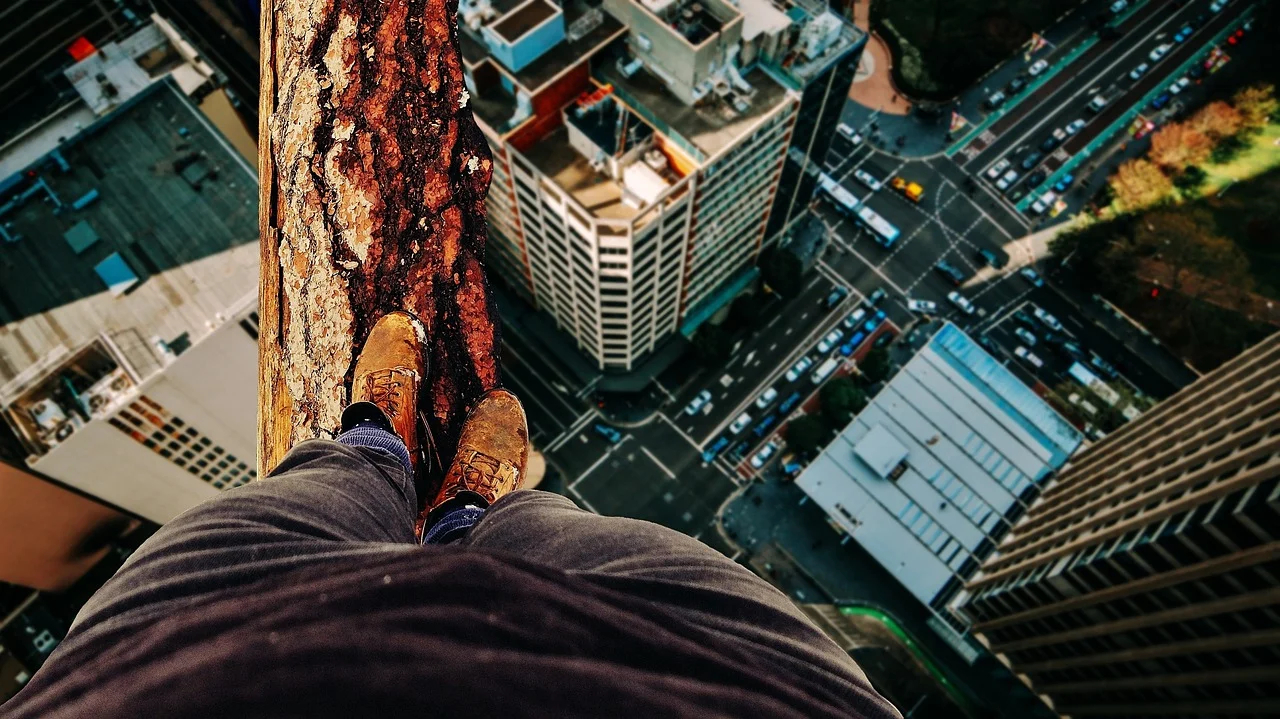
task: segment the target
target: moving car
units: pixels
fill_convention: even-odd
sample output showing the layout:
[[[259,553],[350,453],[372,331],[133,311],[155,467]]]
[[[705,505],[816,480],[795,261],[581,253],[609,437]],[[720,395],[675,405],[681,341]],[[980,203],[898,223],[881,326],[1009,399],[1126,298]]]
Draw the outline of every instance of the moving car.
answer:
[[[1034,78],[1046,70],[1049,65],[1047,61],[1043,59],[1039,59],[1028,68],[1027,73]]]
[[[1039,326],[1035,319],[1026,313],[1025,311],[1020,310],[1013,313],[1012,317],[1015,321],[1030,327],[1037,327]]]
[[[735,435],[739,433],[749,425],[751,424],[753,418],[749,413],[743,412],[729,425],[729,432],[731,435]]]
[[[1194,28],[1189,24],[1182,27],[1175,35],[1173,39],[1175,43],[1181,43],[1188,39],[1194,31]]]
[[[604,424],[598,423],[593,425],[593,430],[598,434],[605,438],[610,444],[618,444],[622,439],[622,434],[615,429]]]
[[[843,325],[847,328],[854,328],[866,315],[868,310],[860,307],[852,312],[843,322]]]
[[[1122,12],[1127,8],[1129,4],[1128,0],[1115,0],[1110,6],[1110,11],[1114,14],[1118,14]]]
[[[1068,135],[1064,129],[1058,128],[1053,131],[1050,136],[1043,141],[1040,147],[1041,151],[1047,153],[1051,151],[1059,145]]]
[[[837,127],[837,132],[846,138],[855,146],[861,144],[863,140],[860,134],[855,131],[852,127],[844,123],[840,123]]]
[[[700,410],[712,399],[712,393],[708,390],[703,390],[694,398],[684,410],[686,415],[694,415]]]
[[[1086,121],[1082,118],[1070,122],[1064,129],[1064,132],[1069,136],[1073,135],[1080,131],[1086,125]]]
[[[1219,12],[1227,6],[1229,0],[1215,0],[1209,7],[1210,11],[1215,13]]]
[[[813,364],[813,360],[806,355],[796,362],[790,370],[786,373],[785,377],[788,382],[794,382]]]
[[[819,353],[824,353],[828,352],[839,343],[843,335],[843,331],[839,329],[834,329],[824,337],[818,344],[816,348]]]
[[[1014,351],[1015,356],[1038,369],[1043,368],[1044,364],[1042,360],[1025,347],[1019,345]]]
[[[766,390],[759,396],[755,402],[756,407],[762,410],[766,409],[778,396],[778,391],[771,387]]]
[[[1133,69],[1128,75],[1131,80],[1137,80],[1145,74],[1149,69],[1149,64],[1144,62]]]
[[[947,279],[953,284],[958,286],[964,282],[966,278],[965,274],[959,269],[943,260],[940,260],[935,264],[933,269]]]
[[[1108,100],[1104,95],[1098,94],[1091,99],[1087,105],[1088,110],[1095,113],[1099,112],[1108,102]]]
[[[1044,282],[1040,275],[1033,269],[1029,267],[1026,267],[1019,270],[1019,274],[1031,284],[1037,288],[1043,287]]]
[[[1064,326],[1051,314],[1041,308],[1037,307],[1033,310],[1033,315],[1042,323],[1046,326],[1055,331],[1062,331]]]
[[[779,446],[775,441],[771,440],[751,458],[750,463],[754,468],[758,469],[762,468],[767,461],[777,452]]]
[[[899,192],[912,201],[917,203],[920,202],[924,194],[924,188],[919,184],[915,182],[909,181],[899,176],[895,176],[891,181],[891,187]]]
[[[998,91],[988,96],[984,102],[987,109],[994,110],[1003,105],[1007,100],[1006,94],[1002,91]]]
[[[825,303],[827,309],[831,309],[842,301],[848,294],[848,290],[843,287],[835,287],[828,296]]]
[[[985,176],[990,180],[995,180],[1008,169],[1011,163],[1008,159],[1001,159],[986,171]]]
[[[1002,269],[1005,265],[1004,259],[998,254],[991,250],[983,248],[978,250],[976,255],[981,262],[995,269]]]
[[[908,299],[907,306],[910,311],[922,314],[937,314],[937,304],[931,301],[916,299]]]
[[[1156,62],[1163,58],[1168,53],[1172,46],[1172,45],[1166,43],[1158,46],[1149,53],[1148,57],[1151,62]]]
[[[1028,330],[1022,327],[1018,327],[1013,330],[1016,337],[1029,347],[1035,346],[1037,342],[1036,336]]]
[[[883,187],[882,182],[867,172],[859,168],[854,170],[854,176],[859,182],[873,191],[878,191]]]
[[[1119,373],[1113,365],[1094,353],[1090,353],[1089,364],[1098,370],[1108,378],[1113,380],[1119,377]]]
[[[997,189],[1003,191],[1009,188],[1018,180],[1019,174],[1016,170],[1010,169],[1005,174],[996,184]]]
[[[701,455],[704,462],[709,463],[714,460],[716,456],[728,446],[730,442],[729,438],[725,436],[721,436],[705,449]]]
[[[967,315],[972,315],[976,312],[976,308],[973,303],[957,291],[952,291],[947,296],[948,301],[960,310]]]
[[[1039,152],[1033,151],[1025,157],[1020,164],[1023,170],[1029,170],[1036,166],[1044,156]]]

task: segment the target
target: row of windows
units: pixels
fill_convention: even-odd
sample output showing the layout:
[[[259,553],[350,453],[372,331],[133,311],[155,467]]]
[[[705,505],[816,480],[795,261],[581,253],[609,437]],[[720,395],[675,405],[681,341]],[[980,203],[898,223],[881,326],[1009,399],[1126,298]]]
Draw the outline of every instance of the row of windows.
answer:
[[[111,425],[171,463],[219,489],[242,485],[257,477],[257,472],[240,459],[226,451],[196,429],[147,396],[143,395],[108,420]]]

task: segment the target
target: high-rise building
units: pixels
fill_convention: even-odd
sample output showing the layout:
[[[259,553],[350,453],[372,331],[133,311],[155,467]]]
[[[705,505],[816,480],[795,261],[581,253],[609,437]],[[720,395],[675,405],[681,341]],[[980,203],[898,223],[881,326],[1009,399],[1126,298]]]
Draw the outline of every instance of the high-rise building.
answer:
[[[986,644],[1066,716],[1280,716],[1280,333],[1256,345],[1079,455],[1045,491],[987,560],[956,603]]]
[[[490,266],[528,302],[549,313],[600,369],[628,370],[675,332],[690,333],[746,285],[771,228],[794,218],[811,198],[796,186],[810,156],[821,158],[835,125],[866,37],[820,3],[760,0],[606,0],[603,6],[577,1],[464,0],[460,7],[461,42],[473,109],[494,151],[494,177],[489,196]],[[779,190],[789,149],[796,167],[791,184]]]
[[[208,68],[171,35],[168,25],[159,20],[101,46],[78,41],[64,76],[78,98],[27,127],[16,139],[0,147],[0,430],[14,441],[0,443],[0,460],[53,478],[142,518],[161,523],[224,488],[247,482],[254,474],[256,391],[257,186],[255,168],[232,143],[252,145],[239,124],[229,126],[230,140],[211,119],[227,103]]]

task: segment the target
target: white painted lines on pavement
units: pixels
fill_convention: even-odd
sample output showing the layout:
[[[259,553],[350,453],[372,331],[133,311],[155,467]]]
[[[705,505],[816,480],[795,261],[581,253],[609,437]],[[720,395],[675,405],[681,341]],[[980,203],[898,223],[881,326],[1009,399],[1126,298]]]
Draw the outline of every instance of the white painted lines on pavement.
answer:
[[[600,512],[595,509],[574,487],[570,486],[568,489],[573,495],[578,503],[589,511],[595,514],[600,514]]]
[[[702,446],[697,442],[687,433],[679,427],[669,418],[664,413],[660,412],[658,414],[659,419],[663,421],[691,445],[699,454],[702,450]]]
[[[647,447],[642,446],[641,451],[671,479],[676,479],[676,475],[654,455],[650,451]]]
[[[597,468],[614,454],[616,450],[623,446],[627,441],[633,439],[632,435],[627,434],[616,444],[612,445],[606,449],[605,453],[600,457],[589,467],[576,478],[567,486],[571,490],[593,472]]]

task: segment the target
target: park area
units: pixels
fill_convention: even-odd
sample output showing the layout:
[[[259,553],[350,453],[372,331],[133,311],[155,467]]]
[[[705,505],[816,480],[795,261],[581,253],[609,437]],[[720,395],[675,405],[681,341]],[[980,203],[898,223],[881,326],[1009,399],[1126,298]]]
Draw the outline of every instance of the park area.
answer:
[[[890,45],[894,58],[894,81],[905,94],[915,99],[948,100],[968,87],[1028,42],[1033,33],[1042,31],[1065,12],[1078,4],[1080,0],[872,0],[871,17],[875,30]]]

